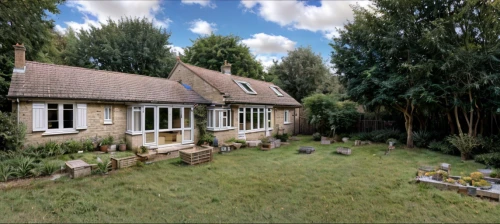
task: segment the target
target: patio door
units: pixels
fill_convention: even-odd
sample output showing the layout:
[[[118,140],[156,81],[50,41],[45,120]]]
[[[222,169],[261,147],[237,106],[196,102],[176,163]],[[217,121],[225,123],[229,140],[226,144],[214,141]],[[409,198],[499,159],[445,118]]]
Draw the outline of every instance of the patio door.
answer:
[[[194,119],[193,118],[193,109],[188,107],[184,107],[186,108],[183,108],[183,113],[182,119],[183,117],[182,134],[182,143],[184,144],[193,142],[194,133],[193,128],[194,125],[193,124]]]
[[[144,109],[144,127],[143,131],[144,145],[157,145],[157,132],[158,128],[157,115],[157,107],[151,106],[146,106]]]

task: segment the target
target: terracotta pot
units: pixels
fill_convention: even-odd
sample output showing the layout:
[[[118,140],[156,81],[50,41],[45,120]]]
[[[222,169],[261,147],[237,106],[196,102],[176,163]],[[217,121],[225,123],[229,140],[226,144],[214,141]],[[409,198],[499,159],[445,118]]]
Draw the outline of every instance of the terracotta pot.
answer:
[[[102,145],[101,144],[100,149],[102,152],[106,152],[107,154],[109,146],[110,145]]]
[[[120,144],[119,147],[119,151],[126,151],[127,148],[126,144]]]

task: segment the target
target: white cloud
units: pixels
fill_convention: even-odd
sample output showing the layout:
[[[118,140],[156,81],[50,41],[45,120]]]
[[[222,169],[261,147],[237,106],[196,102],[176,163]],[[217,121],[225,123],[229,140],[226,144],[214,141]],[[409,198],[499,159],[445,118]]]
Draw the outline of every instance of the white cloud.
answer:
[[[57,24],[54,28],[54,30],[58,33],[62,35],[66,33],[66,28],[64,28]]]
[[[205,7],[216,8],[216,4],[212,2],[209,0],[182,0],[181,3],[183,4],[187,4],[192,5],[197,4],[201,6],[201,7]]]
[[[296,42],[292,41],[287,38],[282,36],[270,35],[263,33],[253,34],[251,38],[242,40],[241,42],[246,45],[254,52],[257,54],[282,53],[295,49]]]
[[[172,21],[168,18],[164,19],[158,19],[158,15],[161,13],[160,6],[160,0],[138,1],[68,1],[67,6],[78,10],[83,15],[84,23],[79,23],[72,21],[64,22],[69,26],[76,30],[83,29],[88,29],[92,25],[99,27],[101,22],[105,24],[108,19],[114,20],[118,20],[123,17],[133,17],[146,18],[153,21],[154,26],[160,26],[163,28],[167,28]],[[95,16],[96,20],[88,19]]]
[[[288,1],[276,1],[256,0],[248,2],[246,0],[241,3],[248,10],[256,10],[259,15],[267,21],[274,22],[282,26],[287,26],[297,29],[308,30],[314,32],[322,32],[325,37],[333,37],[336,33],[336,28],[341,27],[349,20],[353,20],[353,12],[351,6],[357,4],[362,7],[366,7],[372,4],[371,1],[332,1],[322,0],[320,6],[308,5],[303,1],[294,0]]]
[[[198,20],[194,20],[190,23],[191,25],[192,26],[188,29],[192,32],[201,35],[209,35],[217,30],[215,27],[217,25],[214,23],[209,23],[206,21],[199,19]]]
[[[178,56],[179,54],[184,55],[184,49],[181,47],[173,45],[167,45],[167,47],[170,47],[170,52],[174,53]]]
[[[264,68],[264,71],[267,72],[270,67],[274,64],[273,60],[276,61],[281,62],[281,58],[277,57],[278,56],[261,55],[257,55],[256,58],[256,60],[260,61]]]

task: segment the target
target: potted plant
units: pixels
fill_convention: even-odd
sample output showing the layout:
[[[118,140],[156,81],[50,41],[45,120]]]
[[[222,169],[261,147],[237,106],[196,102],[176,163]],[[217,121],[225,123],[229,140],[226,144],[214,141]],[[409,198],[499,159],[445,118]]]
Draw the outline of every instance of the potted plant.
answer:
[[[102,152],[106,152],[107,154],[110,145],[113,143],[113,137],[109,135],[108,137],[102,139],[102,141],[100,143],[100,149]]]
[[[119,151],[126,151],[127,147],[126,143],[126,139],[124,138],[120,140],[119,145]]]
[[[269,138],[265,137],[266,138],[262,138],[261,141],[261,150],[266,151],[270,150],[271,148],[271,143]]]

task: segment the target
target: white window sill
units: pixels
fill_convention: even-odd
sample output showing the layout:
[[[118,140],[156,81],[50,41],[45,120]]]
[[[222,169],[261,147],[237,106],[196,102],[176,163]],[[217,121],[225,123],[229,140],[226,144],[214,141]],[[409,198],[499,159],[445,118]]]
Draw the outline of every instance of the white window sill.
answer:
[[[284,125],[293,124],[292,122],[284,122]]]
[[[251,133],[260,132],[264,132],[267,130],[265,129],[257,129],[253,130],[245,130],[244,133]],[[268,131],[272,131],[272,129],[267,129]]]
[[[104,121],[104,124],[107,125],[111,125],[114,123],[111,121]]]
[[[76,130],[49,130],[45,132],[41,135],[44,136],[58,135],[71,134],[77,134],[80,132]]]
[[[140,135],[143,133],[141,132],[134,132],[126,131],[125,133],[129,135]]]
[[[235,129],[235,127],[232,127],[228,128],[221,128],[217,129],[213,128],[207,128],[208,131],[216,132],[220,131],[224,131],[233,130]]]

